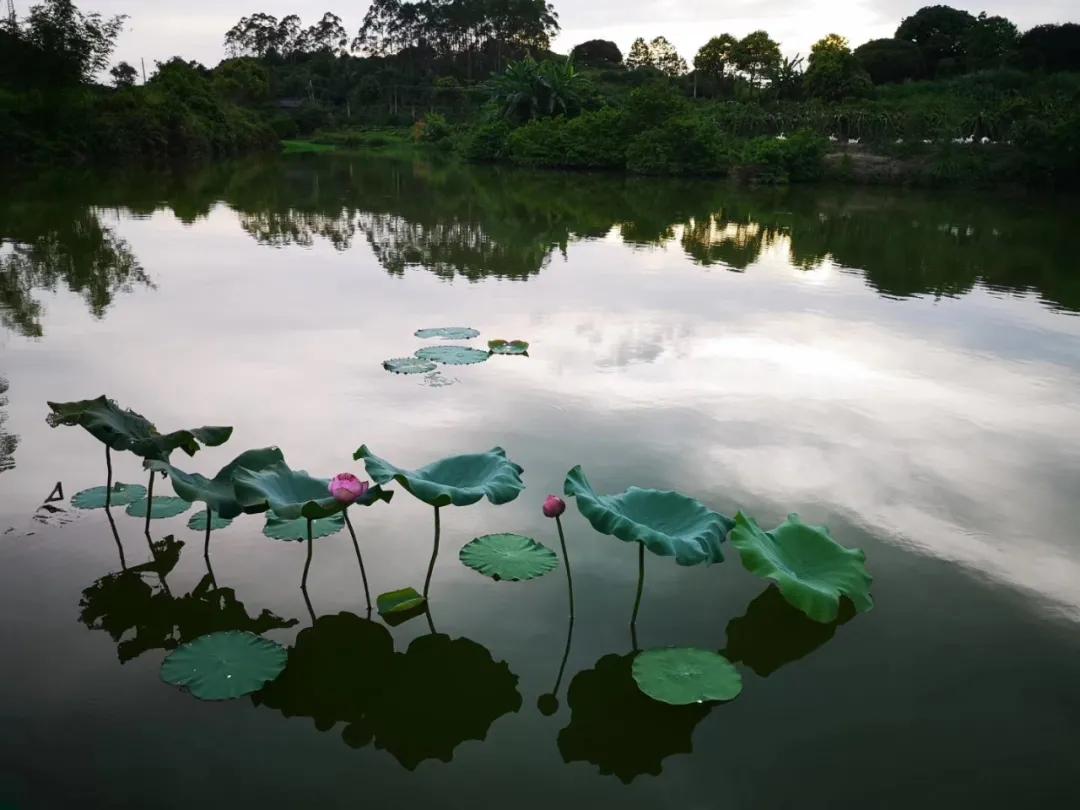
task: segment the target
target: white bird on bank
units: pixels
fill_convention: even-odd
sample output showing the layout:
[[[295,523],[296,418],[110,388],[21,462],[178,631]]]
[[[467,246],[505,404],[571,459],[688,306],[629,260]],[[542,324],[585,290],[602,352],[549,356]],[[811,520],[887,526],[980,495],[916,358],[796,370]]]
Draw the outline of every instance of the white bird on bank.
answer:
[[[831,142],[837,142],[838,138],[834,135],[830,134],[827,139]]]
[[[781,133],[775,137],[776,140],[781,141],[786,141],[787,139],[784,133],[783,132]]]
[[[984,145],[993,143],[992,142],[991,140],[988,136],[984,136],[980,139],[980,143]]]
[[[856,145],[860,143],[861,138],[849,138],[848,140],[848,144],[852,144]]]

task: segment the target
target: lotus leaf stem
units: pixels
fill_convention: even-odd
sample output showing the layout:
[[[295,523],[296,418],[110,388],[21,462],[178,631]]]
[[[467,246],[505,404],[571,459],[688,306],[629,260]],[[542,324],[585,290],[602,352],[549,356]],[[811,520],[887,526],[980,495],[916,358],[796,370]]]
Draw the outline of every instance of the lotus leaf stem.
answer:
[[[144,531],[149,539],[150,535],[150,524],[152,512],[153,500],[153,492],[155,473],[152,469],[150,472],[147,496],[147,514],[146,514]]]
[[[107,502],[105,509],[105,513],[110,524],[113,537],[116,543],[120,559],[121,567],[123,571],[127,571],[126,561],[124,551],[115,521],[111,513],[111,509]]]
[[[111,448],[106,444],[107,485],[106,488],[106,495],[105,506],[107,510],[111,505],[111,494],[113,473],[111,459]]]
[[[644,583],[645,571],[645,547],[644,543],[639,543],[639,575],[636,594],[631,621],[631,628],[635,625],[637,620]]]
[[[363,561],[356,534],[349,518],[347,508],[343,512],[344,520],[350,534],[359,565],[361,574],[369,613],[371,612],[372,606],[365,567]]]
[[[556,515],[556,522],[561,546],[568,585],[569,602],[569,606],[571,622],[571,629],[573,619],[575,614],[574,607],[574,599],[572,577],[563,528],[561,524],[561,518]]]
[[[312,559],[313,549],[313,519],[307,518],[307,549],[306,560],[302,578],[302,589],[306,594],[308,575]]]
[[[217,587],[216,578],[212,569],[210,559],[210,540],[211,534],[212,512],[208,503],[206,509],[206,527],[204,543],[204,557],[210,576],[215,588]]]
[[[428,598],[429,588],[439,550],[440,534],[440,507],[434,506],[434,541],[433,550],[425,582],[423,593],[425,600]]]

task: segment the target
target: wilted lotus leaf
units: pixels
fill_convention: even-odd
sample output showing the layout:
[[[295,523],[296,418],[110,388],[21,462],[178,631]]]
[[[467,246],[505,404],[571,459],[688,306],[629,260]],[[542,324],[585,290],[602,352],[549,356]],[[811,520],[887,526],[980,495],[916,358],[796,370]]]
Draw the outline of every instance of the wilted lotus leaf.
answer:
[[[510,533],[481,536],[465,545],[459,553],[459,558],[464,565],[484,575],[496,580],[521,581],[536,578],[558,567],[558,557],[553,551],[531,538]]]
[[[463,365],[480,363],[488,360],[491,353],[469,347],[455,346],[436,346],[419,349],[415,352],[415,356],[421,359],[449,365]]]
[[[171,480],[174,491],[185,500],[205,503],[216,515],[229,520],[244,512],[235,492],[234,476],[237,470],[259,471],[275,463],[285,461],[281,452],[276,446],[246,451],[235,458],[215,475],[213,479],[209,479],[198,473],[189,474],[164,461],[152,461],[147,465],[153,470],[167,473]]]
[[[281,645],[247,631],[227,631],[208,634],[178,648],[167,657],[161,666],[161,677],[166,683],[186,689],[195,697],[202,700],[228,700],[255,692],[279,676],[286,664],[287,652]]]
[[[684,566],[723,562],[721,544],[733,523],[730,519],[709,509],[697,500],[676,492],[631,487],[621,494],[601,496],[594,492],[581,468],[577,466],[568,473],[564,487],[565,495],[576,497],[580,512],[598,532],[616,537],[622,541],[643,543],[654,554],[675,558],[677,563]]]
[[[832,539],[826,527],[815,527],[802,523],[797,514],[791,514],[786,522],[770,532],[762,531],[755,521],[739,512],[730,535],[732,545],[739,551],[744,567],[755,575],[775,581],[785,599],[815,621],[826,623],[834,621],[838,616],[840,595],[848,596],[858,612],[868,612],[874,606],[870,591],[872,579],[865,568],[865,553],[858,549],[848,549]]]
[[[364,459],[367,472],[379,485],[395,480],[405,489],[424,503],[438,507],[450,505],[463,506],[473,504],[485,497],[492,503],[498,505],[513,501],[524,488],[520,475],[524,470],[507,458],[504,449],[497,447],[486,453],[448,457],[416,470],[406,470],[376,456],[364,444],[354,455],[354,460]]]
[[[110,494],[107,487],[99,486],[78,492],[72,497],[71,502],[74,507],[85,510],[104,508],[106,504],[106,499]],[[112,506],[124,506],[135,502],[144,499],[147,493],[146,487],[134,484],[115,483],[112,488],[110,502]]]
[[[710,701],[727,701],[737,696],[742,691],[742,680],[734,666],[719,653],[693,648],[668,648],[641,652],[633,661],[632,675],[640,690],[652,699],[674,705],[685,705]]]
[[[416,338],[427,339],[467,340],[477,337],[480,333],[475,329],[464,327],[441,327],[439,328],[429,328],[417,330],[415,333]]]

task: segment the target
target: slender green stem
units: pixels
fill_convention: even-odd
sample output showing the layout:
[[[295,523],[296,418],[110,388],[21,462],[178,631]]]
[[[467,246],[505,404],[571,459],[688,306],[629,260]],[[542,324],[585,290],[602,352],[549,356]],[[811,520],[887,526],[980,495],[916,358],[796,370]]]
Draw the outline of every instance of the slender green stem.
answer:
[[[211,533],[212,511],[207,503],[206,514],[206,527],[204,543],[204,557],[212,582],[216,588],[216,579],[213,572],[210,560],[210,543]]]
[[[361,572],[364,590],[369,613],[372,608],[371,600],[366,572],[356,534],[349,518],[347,507],[343,512],[345,522],[350,534]]]
[[[150,525],[153,503],[153,492],[155,473],[152,469],[150,472],[147,499],[147,514],[145,520],[145,524],[144,531],[149,539],[150,533]]]
[[[572,641],[574,625],[574,618],[571,616],[569,624],[566,644],[555,684],[551,693],[557,697],[568,659],[570,653]]]
[[[572,623],[575,614],[574,605],[574,596],[571,569],[562,525],[560,517],[556,516],[556,522],[561,546],[568,585],[570,618]]]
[[[302,595],[310,617],[312,621],[312,625],[316,624],[317,619],[309,596],[306,587],[302,587]]]
[[[111,494],[113,473],[111,459],[111,448],[106,444],[107,483],[107,487],[105,504],[106,508],[111,507]]]
[[[313,530],[312,526],[313,522],[311,518],[307,518],[307,552],[305,565],[302,578],[302,589],[305,593],[306,598],[307,581],[313,553]]]
[[[440,536],[440,509],[437,505],[434,509],[434,541],[433,550],[425,582],[423,593],[424,598],[427,599],[434,569],[439,550]]]
[[[636,624],[643,589],[645,573],[645,547],[644,543],[639,543],[639,575],[636,594],[631,621],[631,627]]]

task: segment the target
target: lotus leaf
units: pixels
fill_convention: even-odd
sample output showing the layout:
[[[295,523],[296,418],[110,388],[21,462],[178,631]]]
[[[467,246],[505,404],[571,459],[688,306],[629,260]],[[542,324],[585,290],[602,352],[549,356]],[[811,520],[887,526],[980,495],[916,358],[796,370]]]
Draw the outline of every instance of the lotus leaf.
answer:
[[[571,710],[571,721],[558,734],[558,748],[565,762],[586,761],[597,765],[601,774],[613,774],[627,784],[641,774],[660,775],[664,758],[677,753],[691,753],[693,730],[715,704],[695,704],[676,706],[655,701],[641,692],[632,676],[633,655],[621,656],[612,654],[602,657],[593,669],[580,671],[569,684],[567,702]]]
[[[307,519],[302,517],[293,519],[284,519],[271,511],[266,514],[266,520],[262,532],[268,538],[287,541],[307,541]],[[312,540],[333,535],[343,530],[344,524],[343,512],[324,518],[317,518],[312,521]]]
[[[304,471],[293,471],[282,459],[255,470],[240,467],[236,469],[233,475],[236,497],[244,512],[255,513],[271,510],[280,518],[285,520],[325,518],[341,512],[346,506],[329,495],[329,479],[314,478]],[[389,502],[393,493],[382,490],[379,486],[374,486],[361,498],[354,502],[353,506],[368,506],[380,500]]]
[[[104,508],[106,504],[106,499],[109,494],[109,487],[99,486],[78,492],[72,497],[71,502],[74,507],[85,510]],[[147,491],[144,486],[133,484],[115,483],[112,488],[110,501],[112,506],[124,506],[146,498]]]
[[[720,654],[707,650],[692,648],[669,648],[644,651],[635,658],[632,667],[632,675],[642,692],[655,700],[674,705],[685,705],[710,701],[726,701],[734,698],[742,691],[742,680],[734,666]]]
[[[201,510],[191,516],[187,525],[189,529],[202,532],[206,531],[207,527],[207,510]],[[210,519],[210,530],[217,531],[226,528],[231,525],[233,519],[224,518],[213,512]]]
[[[680,493],[632,487],[620,494],[601,496],[594,492],[581,468],[577,466],[568,473],[564,488],[565,494],[576,498],[579,510],[596,530],[624,541],[643,543],[652,553],[662,556],[674,556],[677,563],[686,566],[704,563],[710,564],[724,561],[720,545],[733,524],[730,519],[709,509],[698,501]]]
[[[50,425],[81,426],[112,449],[120,451],[129,450],[144,458],[165,461],[174,449],[182,449],[189,455],[194,455],[200,448],[200,442],[207,446],[220,446],[231,436],[232,428],[212,426],[161,434],[151,422],[141,415],[129,409],[122,409],[113,401],[102,395],[96,399],[64,403],[48,403],[51,410]]]
[[[448,365],[464,365],[480,363],[488,360],[491,353],[469,347],[453,346],[436,346],[419,349],[415,352],[415,356],[420,359]]]
[[[524,488],[520,475],[524,469],[508,459],[503,449],[497,447],[486,453],[463,455],[442,459],[417,470],[409,470],[398,467],[374,455],[365,444],[354,455],[354,460],[363,459],[368,473],[379,485],[395,480],[407,491],[423,502],[436,507],[451,505],[462,506],[473,504],[485,497],[492,503],[498,505],[513,501]]]
[[[848,596],[858,612],[870,611],[874,605],[870,592],[872,579],[865,568],[865,553],[858,549],[848,549],[833,540],[825,527],[815,527],[803,523],[796,514],[791,514],[786,522],[770,532],[763,531],[755,521],[740,513],[736,516],[735,527],[730,534],[731,543],[739,551],[744,567],[753,574],[775,581],[785,599],[815,621],[826,623],[834,621],[838,617],[840,596]]]
[[[168,496],[155,496],[151,499],[144,498],[127,505],[126,512],[129,516],[153,519],[162,519],[174,517],[187,511],[193,504],[181,498]]]
[[[376,600],[377,609],[380,615],[387,616],[397,613],[408,613],[425,606],[425,598],[412,588],[409,587],[402,589],[385,593],[378,596]]]
[[[424,374],[435,370],[437,366],[434,362],[417,357],[413,356],[402,358],[394,358],[383,362],[384,369],[396,374]]]
[[[202,700],[228,700],[255,692],[279,676],[286,664],[288,654],[283,646],[247,631],[226,631],[208,634],[178,648],[167,657],[161,666],[161,677],[166,683],[186,689],[195,697]]]
[[[475,539],[463,547],[459,553],[459,558],[464,565],[495,580],[520,581],[534,579],[558,567],[558,557],[554,552],[531,538],[516,534],[505,533],[488,535]]]
[[[234,476],[237,470],[259,471],[275,463],[285,461],[281,452],[276,446],[246,451],[239,455],[217,473],[212,480],[197,473],[189,474],[166,462],[154,460],[148,464],[150,469],[167,473],[171,479],[173,488],[178,495],[188,501],[205,503],[213,512],[216,518],[232,519],[244,512],[237,498],[234,482]]]
[[[529,342],[518,340],[511,341],[501,340],[491,340],[488,344],[491,353],[503,355],[516,355],[520,356],[527,355],[529,347]]]
[[[420,329],[415,332],[416,338],[427,339],[467,340],[477,337],[480,333],[475,329],[464,327],[441,327],[439,328],[432,328]]]

